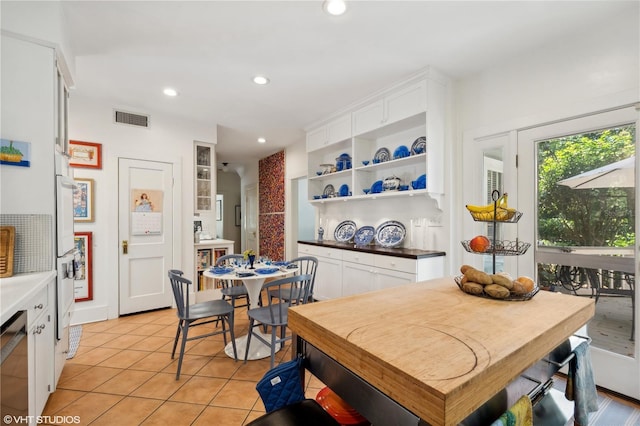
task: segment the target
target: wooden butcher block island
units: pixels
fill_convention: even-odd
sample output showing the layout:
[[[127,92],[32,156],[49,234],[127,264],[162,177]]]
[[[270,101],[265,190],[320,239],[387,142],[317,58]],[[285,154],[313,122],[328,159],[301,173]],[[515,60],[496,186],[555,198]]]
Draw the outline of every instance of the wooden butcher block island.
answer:
[[[310,344],[346,369],[419,418],[431,425],[456,425],[527,369],[565,341],[595,314],[594,300],[542,291],[529,301],[506,301],[481,298],[463,293],[451,278],[442,278],[379,291],[299,306],[291,309],[289,316],[289,326],[298,339],[297,345]]]

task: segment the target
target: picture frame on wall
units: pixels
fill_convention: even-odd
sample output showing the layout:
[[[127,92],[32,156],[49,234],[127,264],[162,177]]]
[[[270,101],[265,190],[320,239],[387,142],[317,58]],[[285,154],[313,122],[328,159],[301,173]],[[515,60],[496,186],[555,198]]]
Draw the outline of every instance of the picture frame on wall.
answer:
[[[76,186],[73,191],[73,202],[74,222],[88,222],[86,223],[94,222],[94,179],[79,178],[75,178]]]
[[[239,227],[240,225],[241,227],[241,206],[239,205],[235,205],[235,226]]]
[[[217,221],[221,221],[222,219],[222,201],[223,200],[220,199],[216,200],[216,219]]]
[[[80,302],[93,300],[92,266],[92,232],[75,232],[74,243],[75,241],[75,246],[79,253],[79,263],[74,281],[74,292],[75,302]]]
[[[71,167],[84,168],[89,168],[102,169],[102,155],[101,144],[97,143],[69,140],[69,153],[70,157],[69,164]]]

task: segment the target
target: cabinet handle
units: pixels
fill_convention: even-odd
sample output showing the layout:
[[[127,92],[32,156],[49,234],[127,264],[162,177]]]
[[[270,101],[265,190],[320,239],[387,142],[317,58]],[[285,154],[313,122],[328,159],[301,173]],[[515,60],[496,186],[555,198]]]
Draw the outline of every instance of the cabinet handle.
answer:
[[[43,309],[43,304],[41,303],[39,304],[34,306],[34,309]]]
[[[123,240],[122,243],[122,253],[126,255],[127,253],[128,255],[128,242],[127,240]]]

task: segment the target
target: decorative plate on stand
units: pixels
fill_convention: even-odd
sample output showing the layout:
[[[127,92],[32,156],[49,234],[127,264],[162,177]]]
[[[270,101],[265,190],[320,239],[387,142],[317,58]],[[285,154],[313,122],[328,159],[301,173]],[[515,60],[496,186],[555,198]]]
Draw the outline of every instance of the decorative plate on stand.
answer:
[[[421,136],[414,141],[411,147],[411,153],[412,155],[421,154],[426,152],[426,137],[422,136]]]
[[[376,242],[383,247],[394,247],[400,245],[403,241],[406,234],[406,230],[403,224],[397,221],[391,221],[383,222],[376,230],[375,235]]]
[[[372,226],[363,226],[357,230],[354,236],[354,241],[355,245],[360,246],[365,246],[370,244],[373,240],[375,236],[375,228]]]
[[[380,163],[388,161],[391,159],[391,155],[390,150],[384,147],[379,149],[378,149],[375,154],[373,159],[375,164],[376,163]]]
[[[325,186],[323,193],[323,195],[327,197],[331,197],[335,196],[335,189],[333,185],[331,184],[329,184]]]
[[[334,232],[334,237],[336,241],[341,242],[348,242],[353,239],[356,232],[356,223],[350,220],[347,220],[340,223],[336,228]]]

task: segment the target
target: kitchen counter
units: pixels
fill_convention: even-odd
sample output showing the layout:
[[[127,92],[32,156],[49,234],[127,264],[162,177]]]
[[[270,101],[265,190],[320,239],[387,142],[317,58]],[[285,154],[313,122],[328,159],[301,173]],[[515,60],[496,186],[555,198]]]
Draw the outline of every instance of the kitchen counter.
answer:
[[[0,324],[2,324],[18,311],[24,309],[24,305],[28,299],[34,295],[48,284],[56,275],[56,270],[51,271],[27,274],[19,274],[12,277],[0,279]]]
[[[198,247],[202,246],[206,246],[223,245],[234,244],[234,241],[230,240],[220,239],[210,239],[208,240],[201,240],[197,243],[194,243],[194,246]]]
[[[511,302],[482,298],[462,293],[450,276],[429,281],[294,307],[289,310],[289,327],[296,336],[296,350],[304,352],[305,341],[337,363],[331,370],[344,367],[354,380],[363,382],[389,401],[404,409],[411,415],[432,425],[456,425],[531,366],[564,342],[593,316],[595,311],[594,300],[541,291],[530,301]],[[358,392],[343,389],[340,396],[371,421],[379,424],[384,405],[358,398]],[[411,421],[400,421],[396,424],[418,424]]]
[[[368,253],[414,259],[419,259],[433,257],[445,256],[447,254],[441,251],[427,250],[423,250],[399,247],[395,248],[388,248],[374,245],[362,246],[356,246],[352,243],[344,243],[331,240],[325,240],[321,241],[313,240],[299,240],[298,244],[307,244],[322,247],[333,248]]]

